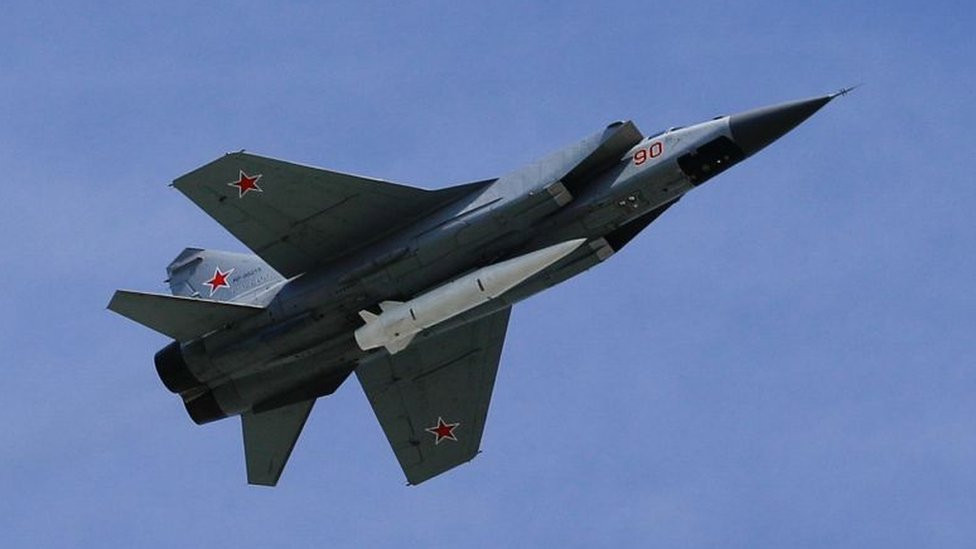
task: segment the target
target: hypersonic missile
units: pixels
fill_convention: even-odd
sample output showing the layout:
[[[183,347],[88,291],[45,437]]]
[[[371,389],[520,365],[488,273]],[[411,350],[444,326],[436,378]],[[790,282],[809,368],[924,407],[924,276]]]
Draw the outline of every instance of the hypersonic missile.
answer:
[[[417,333],[458,315],[499,296],[573,252],[587,240],[582,238],[564,242],[479,269],[426,292],[406,302],[386,301],[380,303],[381,315],[363,309],[359,314],[366,324],[355,331],[355,340],[363,351],[384,346],[391,355],[406,348]]]

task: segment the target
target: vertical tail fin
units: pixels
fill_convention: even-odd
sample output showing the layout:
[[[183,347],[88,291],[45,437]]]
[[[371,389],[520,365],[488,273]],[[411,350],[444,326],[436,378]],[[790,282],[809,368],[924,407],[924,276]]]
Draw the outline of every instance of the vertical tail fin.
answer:
[[[249,302],[251,298],[285,279],[257,256],[253,255],[194,248],[186,248],[167,267],[167,281],[173,295],[188,297],[200,297],[211,300],[220,301]]]

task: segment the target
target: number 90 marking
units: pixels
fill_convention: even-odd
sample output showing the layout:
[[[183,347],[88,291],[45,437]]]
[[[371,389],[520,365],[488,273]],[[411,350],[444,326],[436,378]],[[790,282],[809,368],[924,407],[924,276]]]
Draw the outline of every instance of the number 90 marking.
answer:
[[[641,165],[649,159],[652,159],[660,156],[663,152],[663,143],[659,141],[653,143],[646,148],[641,148],[640,150],[636,151],[633,157],[633,161],[635,165]]]

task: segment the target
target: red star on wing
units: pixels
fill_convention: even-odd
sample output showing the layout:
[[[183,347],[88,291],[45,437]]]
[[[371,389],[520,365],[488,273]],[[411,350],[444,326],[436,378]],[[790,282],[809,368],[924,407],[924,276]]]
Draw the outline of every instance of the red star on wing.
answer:
[[[232,186],[238,188],[239,194],[239,198],[243,197],[248,191],[263,192],[263,191],[257,184],[263,174],[259,174],[252,176],[247,175],[243,170],[240,170],[238,180],[233,182],[228,183],[228,186]]]
[[[458,440],[454,434],[454,430],[459,427],[460,423],[447,423],[440,417],[438,417],[436,426],[424,429],[435,436],[435,445],[437,445],[443,440],[449,440],[457,442]]]
[[[235,270],[232,268],[226,272],[222,272],[218,265],[213,276],[210,280],[204,282],[203,284],[210,286],[210,296],[213,296],[216,291],[223,287],[231,288],[227,280],[228,276]]]

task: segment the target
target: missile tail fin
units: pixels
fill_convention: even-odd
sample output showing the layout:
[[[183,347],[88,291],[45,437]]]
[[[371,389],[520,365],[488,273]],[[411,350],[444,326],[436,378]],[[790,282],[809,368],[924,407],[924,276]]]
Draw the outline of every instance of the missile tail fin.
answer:
[[[403,350],[411,343],[414,338],[416,334],[411,334],[407,336],[393,340],[389,344],[385,345],[386,350],[388,351],[391,356]]]
[[[387,311],[396,308],[404,304],[403,302],[389,300],[383,301],[379,303],[379,308],[380,306],[381,311]]]
[[[374,321],[379,317],[375,314],[365,309],[358,312],[359,315],[366,324],[368,324]]]

